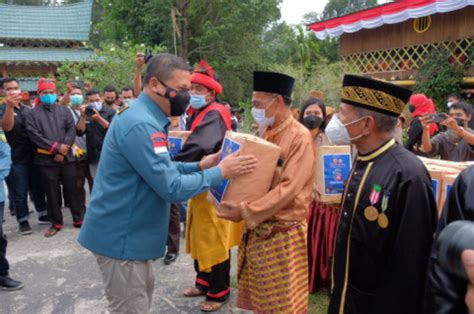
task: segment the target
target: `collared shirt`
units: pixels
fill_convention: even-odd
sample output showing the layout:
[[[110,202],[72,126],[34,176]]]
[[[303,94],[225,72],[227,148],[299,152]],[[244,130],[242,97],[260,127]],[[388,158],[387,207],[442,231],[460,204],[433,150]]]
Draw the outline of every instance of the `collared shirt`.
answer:
[[[34,157],[34,163],[40,165],[55,166],[59,164],[53,160],[55,155],[59,153],[59,149],[61,144],[72,146],[74,143],[76,135],[76,128],[72,114],[68,108],[60,104],[48,105],[40,104],[38,107],[34,108],[27,118],[26,125],[27,132],[30,139],[33,143],[34,147],[37,151]],[[70,149],[64,160],[65,163],[77,160]],[[44,151],[44,153],[38,153],[38,149]]]
[[[146,93],[143,93],[127,107],[122,109],[112,121],[106,136],[91,197],[79,238],[79,242],[88,249],[98,254],[120,260],[143,260],[156,259],[164,255],[168,229],[170,203],[182,202],[207,190],[212,186],[220,184],[222,180],[220,168],[212,168],[199,172],[199,163],[179,163],[172,160],[167,148],[168,118]]]
[[[348,180],[343,197],[333,259],[332,274],[333,282],[329,313],[393,314],[398,313],[417,314],[422,312],[424,291],[429,255],[437,220],[437,208],[430,177],[422,162],[413,154],[400,145],[391,140],[371,154],[364,156],[359,155]]]
[[[13,129],[8,132],[5,132],[6,137],[11,148],[11,152],[12,162],[20,164],[28,164],[32,162],[34,154],[34,145],[30,140],[27,133],[26,126],[26,121],[27,117],[32,111],[32,109],[20,103],[20,108],[14,108],[14,124]],[[6,109],[6,105],[1,105],[1,116],[3,117],[4,112]]]
[[[464,161],[474,161],[474,146],[467,143],[464,139],[460,139],[452,132],[450,130],[440,133],[431,139],[432,148],[431,153],[430,151],[429,156],[435,156],[440,155],[442,160],[457,161],[459,162]],[[467,132],[472,133],[474,132],[470,129],[468,129]]]
[[[263,138],[279,146],[282,150],[281,158],[282,166],[277,169],[273,182],[271,190],[261,198],[257,200],[243,204],[242,212],[242,216],[246,222],[247,226],[255,226],[267,220],[290,221],[300,221],[306,219],[309,204],[311,200],[311,196],[315,172],[315,150],[313,140],[310,133],[305,127],[290,116],[286,121],[274,129],[266,131]]]

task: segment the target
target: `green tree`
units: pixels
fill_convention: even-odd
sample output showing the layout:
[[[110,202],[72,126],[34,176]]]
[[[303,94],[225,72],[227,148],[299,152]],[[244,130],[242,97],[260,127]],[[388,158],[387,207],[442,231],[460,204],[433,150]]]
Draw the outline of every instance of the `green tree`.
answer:
[[[75,63],[67,61],[57,70],[58,78],[58,84],[60,89],[64,89],[67,80],[85,80],[91,82],[94,87],[101,89],[107,85],[113,85],[120,88],[126,85],[133,86],[133,82],[135,65],[135,57],[136,51],[140,50],[149,49],[155,53],[167,51],[164,47],[160,46],[147,47],[143,45],[137,45],[129,43],[125,43],[121,45],[113,44],[107,44],[96,50],[96,55],[86,63]]]
[[[103,19],[94,26],[94,30],[117,42],[125,40],[138,44],[153,45],[160,44],[167,47],[169,52],[174,52],[186,59],[192,64],[197,64],[201,58],[205,58],[221,75],[224,88],[224,97],[232,103],[236,103],[244,97],[249,96],[251,89],[251,73],[258,68],[266,68],[270,62],[267,58],[266,50],[263,44],[263,33],[269,24],[281,18],[278,6],[282,0],[254,0],[250,1],[232,0],[132,0],[98,0],[104,11]]]
[[[438,111],[446,111],[447,109],[446,100],[449,94],[454,92],[459,93],[463,82],[464,68],[469,66],[471,63],[467,63],[463,66],[449,63],[450,52],[447,50],[442,48],[440,49],[433,49],[428,56],[423,66],[421,66],[416,76],[417,85],[416,86],[417,91],[425,94],[432,99],[435,103]],[[468,60],[472,60],[472,54],[470,59]]]
[[[330,0],[325,7],[321,17],[322,20],[326,20],[348,14],[365,9],[372,7],[377,5],[377,0]]]

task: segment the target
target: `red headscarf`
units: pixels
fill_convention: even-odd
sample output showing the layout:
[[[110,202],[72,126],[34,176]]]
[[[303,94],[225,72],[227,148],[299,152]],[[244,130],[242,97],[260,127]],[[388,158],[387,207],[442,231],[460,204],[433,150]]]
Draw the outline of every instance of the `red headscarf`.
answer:
[[[415,111],[412,114],[413,118],[415,118],[423,115],[426,113],[432,114],[436,113],[435,105],[434,104],[432,100],[425,95],[423,94],[413,94],[410,98],[409,102],[415,107]],[[438,129],[437,125],[435,123],[431,123],[433,124],[430,124],[430,135],[433,135]]]
[[[44,78],[40,78],[38,81],[37,86],[37,96],[35,100],[35,106],[38,106],[40,103],[40,98],[39,94],[43,91],[48,89],[52,89],[55,91],[57,90],[55,81],[53,80],[48,79]]]
[[[200,63],[195,69],[193,75],[192,73],[191,82],[197,84],[202,85],[209,89],[214,91],[218,94],[221,94],[223,92],[223,88],[220,83],[215,80],[214,76],[214,72],[211,66],[210,67],[204,59],[200,61]]]

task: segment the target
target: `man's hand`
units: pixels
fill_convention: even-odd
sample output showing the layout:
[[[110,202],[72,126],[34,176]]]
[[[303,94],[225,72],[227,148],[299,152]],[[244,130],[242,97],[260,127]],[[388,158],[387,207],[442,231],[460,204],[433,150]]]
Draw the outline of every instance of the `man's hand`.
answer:
[[[91,116],[91,120],[94,121],[98,122],[102,117],[100,116],[99,112],[95,109],[93,109],[95,113]]]
[[[69,146],[65,145],[66,144],[61,144],[59,148],[59,153],[64,156],[67,155],[67,154],[69,150]]]
[[[440,124],[443,125],[450,129],[456,134],[461,131],[461,129],[457,123],[457,121],[453,118],[446,114],[445,113],[446,119]]]
[[[92,84],[88,81],[84,81],[84,89],[86,92],[92,90]]]
[[[78,86],[76,82],[68,81],[66,83],[66,87],[67,93],[71,93],[72,89],[77,88]]]
[[[201,170],[209,169],[218,165],[220,156],[221,155],[221,151],[217,152],[217,153],[205,156],[200,162],[200,166]]]
[[[257,164],[257,159],[252,155],[239,156],[234,153],[234,154],[228,156],[221,161],[219,165],[221,169],[222,175],[225,179],[231,179],[243,175],[253,172],[256,168]]]
[[[430,114],[426,113],[424,115],[420,116],[420,121],[424,129],[429,129],[430,125],[431,124],[435,122],[431,119],[431,118]]]
[[[223,206],[216,213],[217,217],[235,222],[239,222],[242,221],[241,209],[239,205],[233,203],[227,202],[222,202],[221,206]]]
[[[142,53],[137,53],[135,59],[135,63],[136,69],[141,69],[145,63],[145,55]]]
[[[4,99],[5,104],[9,107],[12,108],[18,107],[21,101],[21,92],[20,90],[16,90],[18,91],[9,92],[5,98]]]
[[[58,155],[55,155],[54,160],[55,162],[62,163],[64,160],[64,156],[60,154],[56,154]]]
[[[465,250],[462,254],[462,260],[467,274],[469,279],[468,287],[467,292],[465,297],[465,301],[470,313],[474,313],[474,250]]]

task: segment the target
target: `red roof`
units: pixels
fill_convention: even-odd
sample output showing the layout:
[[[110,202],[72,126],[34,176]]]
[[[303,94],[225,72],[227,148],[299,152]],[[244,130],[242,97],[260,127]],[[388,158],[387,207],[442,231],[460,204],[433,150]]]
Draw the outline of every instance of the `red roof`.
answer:
[[[474,5],[474,0],[399,0],[395,2],[382,5],[343,16],[324,21],[314,23],[309,25],[309,28],[314,31],[319,39],[324,39],[328,37],[337,37],[344,33],[353,33],[365,28],[368,29],[379,27],[385,24],[395,24],[400,23],[409,19],[427,16],[437,13],[444,13],[462,9],[467,6]]]

